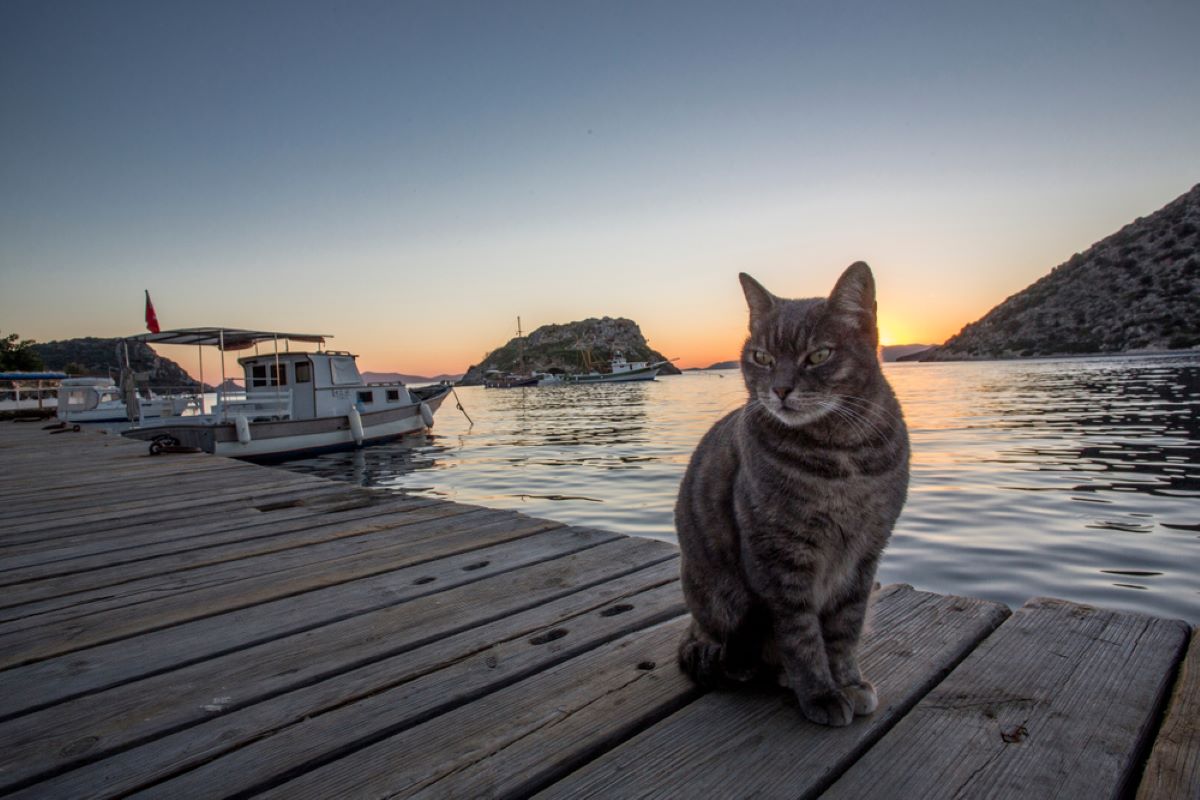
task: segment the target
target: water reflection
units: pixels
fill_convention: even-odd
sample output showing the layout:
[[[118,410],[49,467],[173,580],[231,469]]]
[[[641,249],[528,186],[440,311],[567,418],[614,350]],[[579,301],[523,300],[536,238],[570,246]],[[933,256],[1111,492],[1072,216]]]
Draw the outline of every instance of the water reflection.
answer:
[[[956,396],[943,402],[925,386],[899,391],[914,428],[914,479],[908,503],[885,565],[888,575],[901,580],[900,570],[963,590],[1017,604],[1035,587],[1038,593],[1192,619],[1200,618],[1200,586],[1193,570],[1181,568],[1200,556],[1196,536],[1196,496],[1200,494],[1200,358],[1177,357],[944,365],[923,376],[919,367],[891,372],[898,389],[908,381],[927,383]]]
[[[900,397],[913,439],[913,477],[909,501],[881,567],[881,578],[939,591],[993,598],[1015,606],[1038,594],[1200,620],[1200,582],[1192,565],[1200,562],[1200,516],[1196,512],[1200,483],[1200,356],[1185,357],[942,364],[888,364],[887,372]],[[687,374],[650,383],[499,390],[459,389],[474,426],[449,405],[439,412],[434,433],[397,444],[294,462],[288,468],[391,490],[521,510],[539,516],[673,541],[672,507],[683,470],[699,438],[717,419],[743,402],[745,390],[735,372]]]

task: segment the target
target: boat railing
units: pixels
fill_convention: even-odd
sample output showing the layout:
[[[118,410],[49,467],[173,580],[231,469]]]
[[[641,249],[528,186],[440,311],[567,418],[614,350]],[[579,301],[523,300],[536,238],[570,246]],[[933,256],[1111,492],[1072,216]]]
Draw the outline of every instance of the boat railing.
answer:
[[[52,408],[56,407],[59,382],[66,375],[59,373],[0,373],[0,410],[8,411]]]
[[[273,387],[267,390],[238,393],[227,392],[222,394],[215,410],[220,419],[227,420],[243,415],[249,420],[274,420],[291,419],[293,411],[292,389]]]

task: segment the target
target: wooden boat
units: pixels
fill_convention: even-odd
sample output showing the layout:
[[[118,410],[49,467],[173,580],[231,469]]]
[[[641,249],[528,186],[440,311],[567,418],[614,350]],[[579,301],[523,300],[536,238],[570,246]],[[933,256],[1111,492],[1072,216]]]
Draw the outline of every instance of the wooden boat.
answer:
[[[567,377],[570,383],[577,384],[611,383],[655,380],[658,371],[669,362],[661,361],[653,363],[643,362],[628,362],[622,354],[616,353],[610,363],[610,371],[602,373],[596,371]]]
[[[436,410],[453,388],[447,384],[410,388],[400,382],[366,383],[361,376],[353,353],[320,349],[328,336],[215,328],[192,328],[140,335],[134,338],[153,344],[192,344],[217,347],[221,352],[246,349],[271,340],[276,346],[273,353],[248,356],[238,359],[244,375],[245,393],[221,392],[214,410],[194,416],[147,421],[122,433],[128,437],[151,442],[151,452],[177,447],[196,448],[209,453],[248,460],[270,460],[310,453],[349,449],[391,440],[432,427]],[[278,351],[279,341],[313,342],[319,346],[314,352]]]

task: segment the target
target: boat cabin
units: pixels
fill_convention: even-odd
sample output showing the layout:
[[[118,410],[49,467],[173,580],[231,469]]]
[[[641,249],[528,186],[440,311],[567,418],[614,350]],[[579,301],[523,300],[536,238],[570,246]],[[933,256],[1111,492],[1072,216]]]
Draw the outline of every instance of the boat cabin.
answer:
[[[120,389],[111,378],[75,377],[62,380],[59,386],[58,399],[58,417],[65,420],[80,413],[93,411],[102,406],[120,407],[123,413],[124,401]]]
[[[319,417],[345,416],[353,406],[362,414],[412,404],[413,400],[405,386],[399,383],[365,383],[357,367],[355,354],[341,351],[285,352],[242,357],[237,361],[243,367],[246,392],[245,400],[223,399],[220,405],[227,415],[241,414],[254,419],[305,419]]]

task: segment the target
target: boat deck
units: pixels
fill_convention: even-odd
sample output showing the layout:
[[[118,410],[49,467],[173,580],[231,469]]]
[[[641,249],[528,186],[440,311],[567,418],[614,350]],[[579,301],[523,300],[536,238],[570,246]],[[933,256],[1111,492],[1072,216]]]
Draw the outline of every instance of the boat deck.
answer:
[[[889,586],[880,591],[861,660],[882,698],[879,711],[839,730],[810,725],[785,691],[701,692],[677,671],[673,653],[687,617],[678,584],[678,551],[669,544],[478,507],[395,495],[201,454],[150,457],[145,444],[94,433],[49,434],[40,424],[0,422],[0,795],[31,798],[136,797],[759,797],[763,798],[1200,797],[1200,638],[1183,622],[1034,598],[1014,613],[998,603]]]

